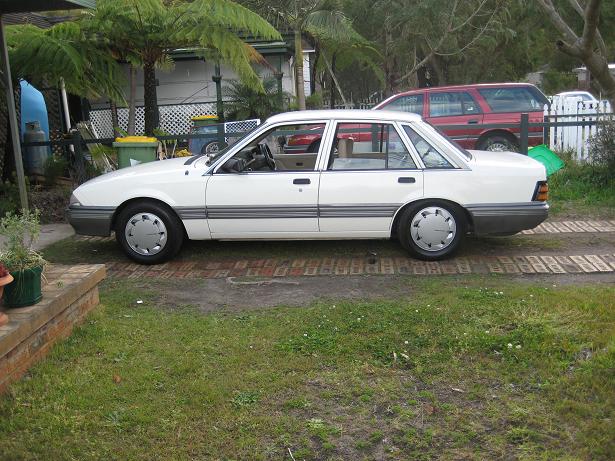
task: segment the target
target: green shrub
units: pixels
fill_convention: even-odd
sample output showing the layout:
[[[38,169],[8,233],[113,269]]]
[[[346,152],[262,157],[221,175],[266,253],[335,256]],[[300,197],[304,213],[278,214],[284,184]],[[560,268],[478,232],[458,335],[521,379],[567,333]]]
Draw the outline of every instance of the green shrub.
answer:
[[[598,166],[605,167],[607,176],[611,178],[615,178],[615,121],[609,120],[600,123],[598,127],[598,133],[590,138],[589,158],[591,163]]]

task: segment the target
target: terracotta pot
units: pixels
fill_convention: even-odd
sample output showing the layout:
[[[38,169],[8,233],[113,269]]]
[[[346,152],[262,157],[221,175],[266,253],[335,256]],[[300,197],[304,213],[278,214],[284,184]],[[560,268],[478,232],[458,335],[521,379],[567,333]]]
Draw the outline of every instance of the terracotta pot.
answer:
[[[3,294],[4,290],[4,286],[7,285],[13,281],[13,277],[9,274],[5,276],[0,278],[0,301],[1,301]],[[8,317],[4,312],[0,312],[0,326],[2,326],[8,323],[9,322],[9,318]]]
[[[9,284],[10,283],[14,280],[12,276],[9,274],[5,275],[7,276],[1,277],[0,278],[0,298],[1,300],[4,290],[4,286]]]

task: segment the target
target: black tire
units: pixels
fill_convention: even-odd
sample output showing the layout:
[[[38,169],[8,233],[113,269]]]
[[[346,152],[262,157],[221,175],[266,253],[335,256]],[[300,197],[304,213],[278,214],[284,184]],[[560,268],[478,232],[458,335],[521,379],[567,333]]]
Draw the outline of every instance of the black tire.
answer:
[[[457,206],[444,201],[434,200],[430,200],[417,203],[409,206],[403,211],[398,224],[397,232],[397,236],[402,246],[411,253],[412,256],[418,259],[429,261],[433,261],[445,259],[450,257],[458,250],[467,231],[467,223],[463,211]],[[412,228],[415,222],[415,218],[424,210],[429,208],[433,208],[447,213],[454,220],[455,230],[453,237],[444,248],[437,250],[428,250],[419,246],[411,236]],[[440,216],[447,216],[444,212]]]
[[[174,257],[179,251],[183,243],[184,235],[184,231],[181,222],[175,213],[168,207],[159,203],[145,200],[132,203],[122,210],[117,217],[115,228],[116,239],[127,256],[134,261],[143,264],[158,264],[166,261]],[[132,248],[126,237],[126,230],[130,220],[135,216],[140,214],[147,216],[153,215],[159,219],[164,226],[166,232],[164,245],[161,250],[153,254],[144,255],[139,253]]]
[[[498,152],[502,151],[519,152],[519,147],[516,140],[511,137],[503,135],[493,134],[494,135],[489,135],[484,138],[477,143],[477,149],[485,151],[494,151]]]

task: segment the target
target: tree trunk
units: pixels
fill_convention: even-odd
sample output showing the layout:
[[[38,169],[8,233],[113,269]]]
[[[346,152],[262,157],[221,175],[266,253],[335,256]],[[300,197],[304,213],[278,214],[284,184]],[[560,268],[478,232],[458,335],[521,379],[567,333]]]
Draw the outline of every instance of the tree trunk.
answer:
[[[295,29],[294,33],[295,45],[295,69],[296,93],[298,106],[299,110],[306,110],[305,96],[304,81],[303,71],[304,73],[303,61],[304,57],[303,55],[301,30]]]
[[[151,137],[154,133],[154,129],[158,128],[159,124],[159,113],[157,99],[157,92],[155,68],[153,63],[146,63],[143,68],[144,74],[144,98],[145,134]]]
[[[335,74],[336,60],[336,53],[333,53],[331,61],[331,65],[330,86],[330,109],[335,109],[335,83],[333,78],[334,72]]]
[[[113,137],[117,137],[121,136],[121,135],[118,129],[119,125],[119,121],[117,104],[113,101],[110,101],[110,107],[111,117],[113,132]]]
[[[136,127],[135,128],[136,110],[136,75],[137,71],[136,67],[131,64],[129,66],[129,105],[128,122],[127,131],[129,136],[135,135]]]

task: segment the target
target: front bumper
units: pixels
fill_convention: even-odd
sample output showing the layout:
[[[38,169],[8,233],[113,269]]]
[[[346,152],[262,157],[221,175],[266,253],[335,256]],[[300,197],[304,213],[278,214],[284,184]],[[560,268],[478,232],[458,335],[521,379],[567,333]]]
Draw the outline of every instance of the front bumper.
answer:
[[[479,235],[511,235],[521,231],[534,228],[543,222],[548,216],[549,205],[544,202],[530,202],[528,203],[494,204],[485,204],[467,205],[466,208],[472,217],[474,234]]]
[[[115,211],[115,207],[70,206],[66,211],[67,219],[78,235],[99,236],[109,236],[111,232],[112,219]]]

